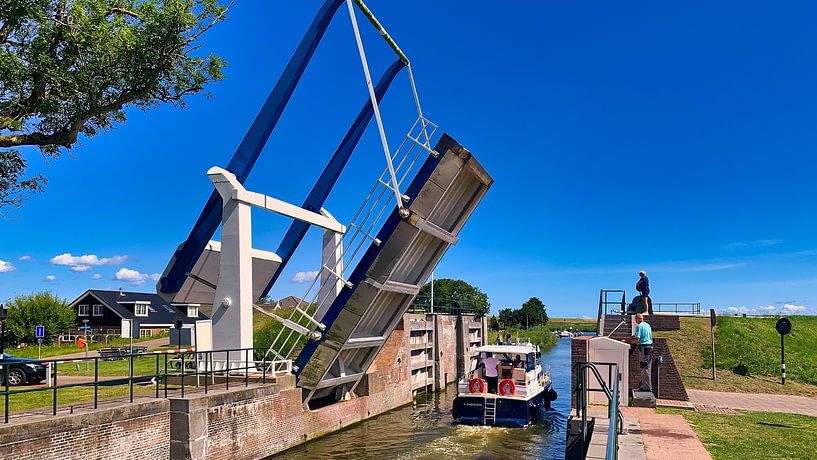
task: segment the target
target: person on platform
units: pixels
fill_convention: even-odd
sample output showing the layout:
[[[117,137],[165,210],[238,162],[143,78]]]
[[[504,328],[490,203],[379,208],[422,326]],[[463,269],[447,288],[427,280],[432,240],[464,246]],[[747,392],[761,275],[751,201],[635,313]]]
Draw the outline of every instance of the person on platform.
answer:
[[[510,333],[507,333],[506,336],[506,342],[505,340],[506,345],[511,345],[512,343],[512,337]]]
[[[500,332],[497,336],[496,341],[496,345],[503,345],[502,336],[502,335]]]
[[[487,384],[489,393],[496,393],[498,389],[498,368],[501,363],[499,359],[493,357],[492,353],[488,352],[485,358],[482,359],[482,364],[484,367],[484,374]]]
[[[645,271],[639,271],[639,279],[636,285],[636,289],[639,293],[641,295],[643,308],[642,311],[644,313],[649,313],[650,309],[649,301],[650,287],[649,280]]]
[[[638,391],[647,391],[652,392],[651,372],[652,360],[653,343],[651,326],[644,321],[643,315],[640,313],[635,315],[636,328],[634,336],[639,340],[637,346],[639,353],[639,361],[641,380]]]

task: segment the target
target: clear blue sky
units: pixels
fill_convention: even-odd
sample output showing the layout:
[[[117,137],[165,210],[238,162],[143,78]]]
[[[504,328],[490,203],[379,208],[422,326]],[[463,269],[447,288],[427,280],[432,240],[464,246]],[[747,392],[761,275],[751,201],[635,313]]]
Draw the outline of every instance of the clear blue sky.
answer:
[[[532,295],[542,298],[552,316],[594,316],[599,288],[633,288],[640,268],[649,271],[655,301],[702,301],[705,307],[763,308],[817,311],[817,158],[817,5],[812,2],[641,2],[619,3],[543,2],[391,2],[372,0],[370,5],[412,60],[426,114],[473,152],[495,178],[495,184],[435,274],[439,277],[463,278],[486,290],[494,307],[517,306]],[[46,192],[31,199],[13,221],[0,220],[0,299],[47,288],[70,300],[88,288],[153,289],[152,274],[161,273],[176,246],[184,239],[212,188],[204,173],[210,166],[226,164],[301,37],[320,2],[237,2],[228,20],[209,33],[205,48],[229,60],[225,80],[211,87],[213,99],[192,98],[184,111],[167,107],[145,113],[131,109],[127,124],[85,142],[72,153],[46,166],[36,154],[29,154],[34,171],[41,171],[50,179]],[[247,184],[250,189],[300,203],[367,96],[348,17],[341,8]],[[327,207],[344,222],[372,179],[372,171],[384,167],[372,125]],[[403,73],[385,99],[384,118],[392,139],[399,139],[412,119],[410,93]],[[273,296],[301,295],[307,286],[291,281],[296,272],[317,269],[317,233],[313,232],[273,291]],[[254,246],[274,251],[289,221],[255,212]],[[394,57],[365,23],[365,38],[373,73],[378,76]],[[96,255],[83,261],[55,255]]]

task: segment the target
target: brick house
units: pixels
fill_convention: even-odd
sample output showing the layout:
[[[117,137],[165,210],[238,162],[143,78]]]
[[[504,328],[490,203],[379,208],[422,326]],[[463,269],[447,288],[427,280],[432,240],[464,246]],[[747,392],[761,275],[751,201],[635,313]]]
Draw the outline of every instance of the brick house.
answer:
[[[176,320],[181,320],[186,324],[191,324],[198,320],[209,319],[199,310],[199,306],[194,304],[171,304],[155,293],[99,290],[92,289],[86,291],[69,304],[77,313],[76,322],[77,329],[84,324],[84,319],[94,334],[114,334],[119,335],[121,331],[121,319],[138,320],[140,327],[140,337],[146,337],[163,332],[174,326]]]

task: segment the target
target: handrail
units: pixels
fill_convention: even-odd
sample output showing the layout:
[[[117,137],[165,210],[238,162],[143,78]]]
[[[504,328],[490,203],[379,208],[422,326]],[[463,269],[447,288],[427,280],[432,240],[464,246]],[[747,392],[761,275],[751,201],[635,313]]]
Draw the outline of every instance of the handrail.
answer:
[[[587,436],[587,393],[591,391],[602,391],[607,398],[610,409],[610,430],[608,434],[608,451],[609,453],[610,432],[615,439],[623,430],[623,416],[620,411],[619,400],[620,395],[618,382],[621,378],[617,363],[592,363],[580,361],[576,365],[575,369],[577,378],[576,397],[576,412],[582,416],[581,434],[582,441],[586,446]],[[592,389],[587,387],[586,372],[589,368],[600,385],[600,389]],[[613,390],[609,388],[600,374],[596,366],[603,365],[608,367],[608,381],[613,382]],[[616,448],[618,440],[614,440]],[[608,456],[607,458],[617,458]]]
[[[262,384],[266,383],[267,375],[290,374],[292,369],[292,362],[288,360],[255,360],[256,352],[261,356],[266,349],[254,348],[198,351],[192,348],[160,350],[144,353],[133,353],[118,356],[114,359],[128,359],[127,375],[100,379],[99,370],[100,363],[111,360],[100,355],[76,358],[63,358],[27,359],[23,360],[0,358],[0,365],[4,379],[0,395],[3,399],[4,414],[3,419],[5,424],[9,422],[11,397],[18,394],[51,392],[51,415],[57,415],[59,389],[85,387],[93,387],[93,408],[98,409],[100,387],[128,386],[128,397],[131,404],[134,400],[134,384],[148,384],[154,387],[154,396],[160,398],[160,381],[163,381],[163,397],[167,398],[169,390],[179,390],[182,398],[185,394],[185,379],[194,376],[194,386],[200,386],[200,377],[204,377],[204,393],[208,394],[211,381],[214,385],[216,376],[223,376],[226,389],[229,389],[230,376],[243,375],[245,387],[249,385],[250,374],[260,378]],[[47,385],[17,389],[10,386],[9,376],[14,365],[43,366]],[[93,363],[93,380],[66,384],[58,383],[59,364],[86,364],[86,373],[90,372],[89,364]],[[138,375],[134,375],[134,362],[138,359],[155,360],[154,372],[142,372]],[[168,377],[177,377],[181,380],[178,387],[168,388]],[[162,360],[164,364],[163,370],[159,367]]]
[[[613,383],[612,394],[613,398],[610,400],[608,416],[609,421],[606,457],[607,460],[614,460],[618,458],[618,433],[615,431],[620,421],[623,427],[623,421],[618,418],[620,413],[619,404],[619,380],[615,379]]]
[[[653,312],[669,312],[690,314],[697,315],[701,314],[701,302],[652,302]],[[668,307],[674,307],[671,309]]]

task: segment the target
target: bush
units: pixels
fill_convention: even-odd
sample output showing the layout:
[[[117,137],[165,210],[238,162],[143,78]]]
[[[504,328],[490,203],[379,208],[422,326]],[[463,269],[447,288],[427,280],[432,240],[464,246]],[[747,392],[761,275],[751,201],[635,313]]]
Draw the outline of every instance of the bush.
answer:
[[[41,292],[28,295],[17,296],[11,302],[7,304],[8,314],[6,322],[7,340],[19,343],[36,343],[35,326],[40,325],[45,326],[45,342],[50,343],[60,334],[74,325],[76,314],[66,301],[54,295],[50,292]]]

